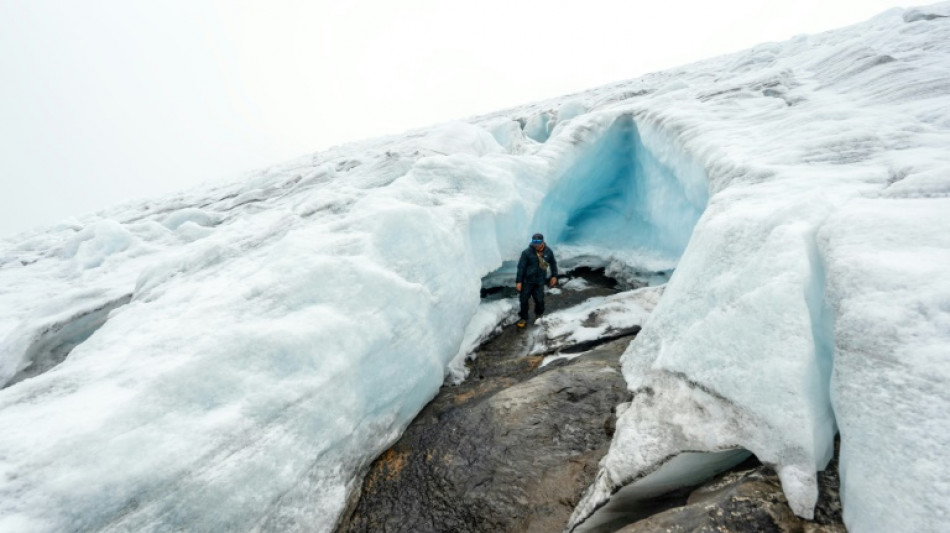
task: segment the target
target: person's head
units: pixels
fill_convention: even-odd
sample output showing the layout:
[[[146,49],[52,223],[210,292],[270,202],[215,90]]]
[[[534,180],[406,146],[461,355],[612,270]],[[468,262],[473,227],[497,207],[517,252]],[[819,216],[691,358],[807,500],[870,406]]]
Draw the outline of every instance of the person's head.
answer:
[[[539,233],[535,233],[532,237],[531,246],[536,249],[540,248],[544,244],[544,240],[543,235]]]

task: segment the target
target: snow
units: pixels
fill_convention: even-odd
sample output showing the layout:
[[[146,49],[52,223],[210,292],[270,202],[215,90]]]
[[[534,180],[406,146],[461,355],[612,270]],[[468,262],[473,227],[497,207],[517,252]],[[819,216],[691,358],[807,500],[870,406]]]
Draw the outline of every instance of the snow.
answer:
[[[935,5],[922,8],[911,8],[905,11],[903,15],[903,20],[908,23],[912,22],[933,20],[937,18],[941,18],[950,17],[950,8],[945,4],[933,4]]]
[[[509,153],[521,153],[525,150],[528,143],[522,130],[520,123],[507,117],[501,117],[494,122],[483,125],[491,134],[495,140],[503,149]]]
[[[583,100],[567,100],[559,105],[557,112],[557,120],[558,124],[561,124],[585,113],[588,111],[588,107]]]
[[[112,295],[101,291],[77,292],[46,302],[30,316],[24,318],[19,329],[13,330],[3,341],[3,345],[10,347],[10,352],[21,357],[8,357],[0,361],[0,383],[13,383],[45,371],[59,363],[69,351],[84,341],[105,322],[109,313],[130,301],[131,294]]]
[[[582,291],[589,288],[591,286],[585,279],[580,277],[575,277],[577,278],[572,278],[567,281],[563,283],[559,283],[560,288],[564,290],[575,291]]]
[[[186,208],[174,212],[170,214],[163,219],[162,224],[171,230],[175,230],[186,224],[193,224],[206,227],[214,226],[217,222],[214,216],[207,212],[196,208]],[[263,198],[263,193],[258,190],[253,190],[248,193],[244,193],[236,198],[232,205],[240,205],[255,200],[259,200]]]
[[[948,398],[950,287],[947,283],[950,181],[950,26],[947,2],[931,7],[889,11],[861,25],[776,43],[566,97],[394,136],[341,146],[264,170],[243,180],[122,206],[0,242],[0,498],[0,530],[331,530],[367,464],[391,444],[446,380],[459,379],[473,346],[512,315],[512,301],[479,302],[480,280],[516,257],[536,230],[546,234],[561,263],[597,264],[624,276],[674,272],[653,312],[628,292],[596,302],[607,318],[585,326],[592,310],[549,315],[541,324],[556,342],[589,339],[627,324],[644,323],[621,363],[634,399],[619,417],[616,435],[594,485],[574,514],[579,523],[614,493],[643,494],[647,473],[663,471],[663,487],[686,484],[723,466],[722,455],[745,449],[776,468],[794,512],[809,517],[816,497],[815,471],[826,466],[835,432],[840,430],[843,510],[848,529],[939,531],[950,514]]]
[[[479,277],[519,249],[528,219],[519,191],[537,195],[541,175],[522,163],[516,176],[501,161],[489,166],[472,153],[432,156],[432,149],[487,140],[476,152],[490,152],[492,137],[477,127],[451,125],[409,142],[341,158],[337,180],[294,179],[326,164],[309,162],[263,173],[267,178],[127,208],[87,221],[83,230],[64,229],[26,240],[28,251],[12,243],[5,247],[3,268],[2,349],[4,367],[21,368],[31,357],[20,339],[43,338],[43,330],[82,304],[100,305],[118,289],[134,296],[53,369],[0,391],[0,462],[6,475],[0,485],[0,530],[13,523],[28,530],[97,529],[312,529],[316,523],[331,527],[364,466],[390,443],[442,384],[444,369],[463,341],[462,327],[477,309]],[[175,234],[190,225],[210,230],[200,240],[178,239]],[[80,251],[94,238],[101,260],[92,265]],[[49,310],[39,304],[59,294],[64,298]],[[124,246],[112,246],[116,235],[125,235]],[[72,295],[74,286],[93,296]],[[400,160],[418,150],[408,166]]]
[[[71,239],[66,243],[61,252],[61,257],[74,259],[78,267],[85,269],[98,267],[111,256],[125,251],[132,245],[134,238],[121,224],[110,220],[102,220],[83,228]]]
[[[600,297],[590,298],[581,304],[545,315],[539,322],[543,327],[543,339],[532,347],[532,353],[550,352],[559,348],[596,340],[641,325],[658,303],[663,292],[663,287],[651,287]]]

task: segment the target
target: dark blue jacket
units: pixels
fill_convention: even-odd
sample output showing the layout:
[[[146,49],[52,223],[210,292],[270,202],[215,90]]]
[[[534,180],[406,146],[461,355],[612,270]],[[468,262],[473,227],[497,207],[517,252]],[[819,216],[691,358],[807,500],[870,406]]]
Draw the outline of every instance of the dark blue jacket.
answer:
[[[545,270],[541,269],[540,266],[537,251],[530,246],[522,252],[518,264],[516,279],[516,283],[539,284],[544,284],[547,278]],[[557,277],[558,273],[556,260],[553,251],[546,244],[542,254],[543,259],[548,263],[551,270],[551,277]]]

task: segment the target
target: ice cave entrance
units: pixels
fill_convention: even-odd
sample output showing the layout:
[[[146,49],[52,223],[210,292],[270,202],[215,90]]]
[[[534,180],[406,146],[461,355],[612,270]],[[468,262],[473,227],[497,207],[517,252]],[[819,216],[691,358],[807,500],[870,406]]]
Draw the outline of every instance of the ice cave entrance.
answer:
[[[532,231],[541,231],[556,252],[563,271],[577,267],[606,268],[607,274],[633,286],[665,282],[686,248],[694,228],[709,201],[708,180],[704,169],[667,135],[652,128],[642,130],[631,115],[622,115],[611,125],[600,139],[585,148],[574,164],[564,171],[538,209],[531,224]],[[501,279],[514,277],[514,264],[506,263],[500,270],[487,276],[483,286],[498,286]]]
[[[648,271],[672,269],[687,246],[694,227],[708,202],[708,182],[704,170],[669,140],[656,135],[649,148],[645,145],[639,128],[631,116],[625,115],[617,119],[601,138],[587,149],[557,182],[537,211],[531,227],[547,232],[548,239],[563,254],[576,257],[591,253],[619,260],[633,267]]]

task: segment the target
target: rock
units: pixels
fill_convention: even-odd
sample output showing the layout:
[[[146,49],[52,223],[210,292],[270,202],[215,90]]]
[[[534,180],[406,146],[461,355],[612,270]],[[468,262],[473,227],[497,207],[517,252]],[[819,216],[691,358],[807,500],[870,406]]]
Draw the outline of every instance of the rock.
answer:
[[[484,347],[469,380],[458,387],[445,387],[408,428],[402,438],[369,468],[359,501],[345,518],[337,531],[454,531],[561,531],[581,495],[595,476],[599,460],[607,452],[615,421],[614,406],[630,399],[617,362],[629,339],[616,340],[570,362],[559,361],[539,369],[540,357],[510,356],[519,351],[519,334],[510,330]]]

